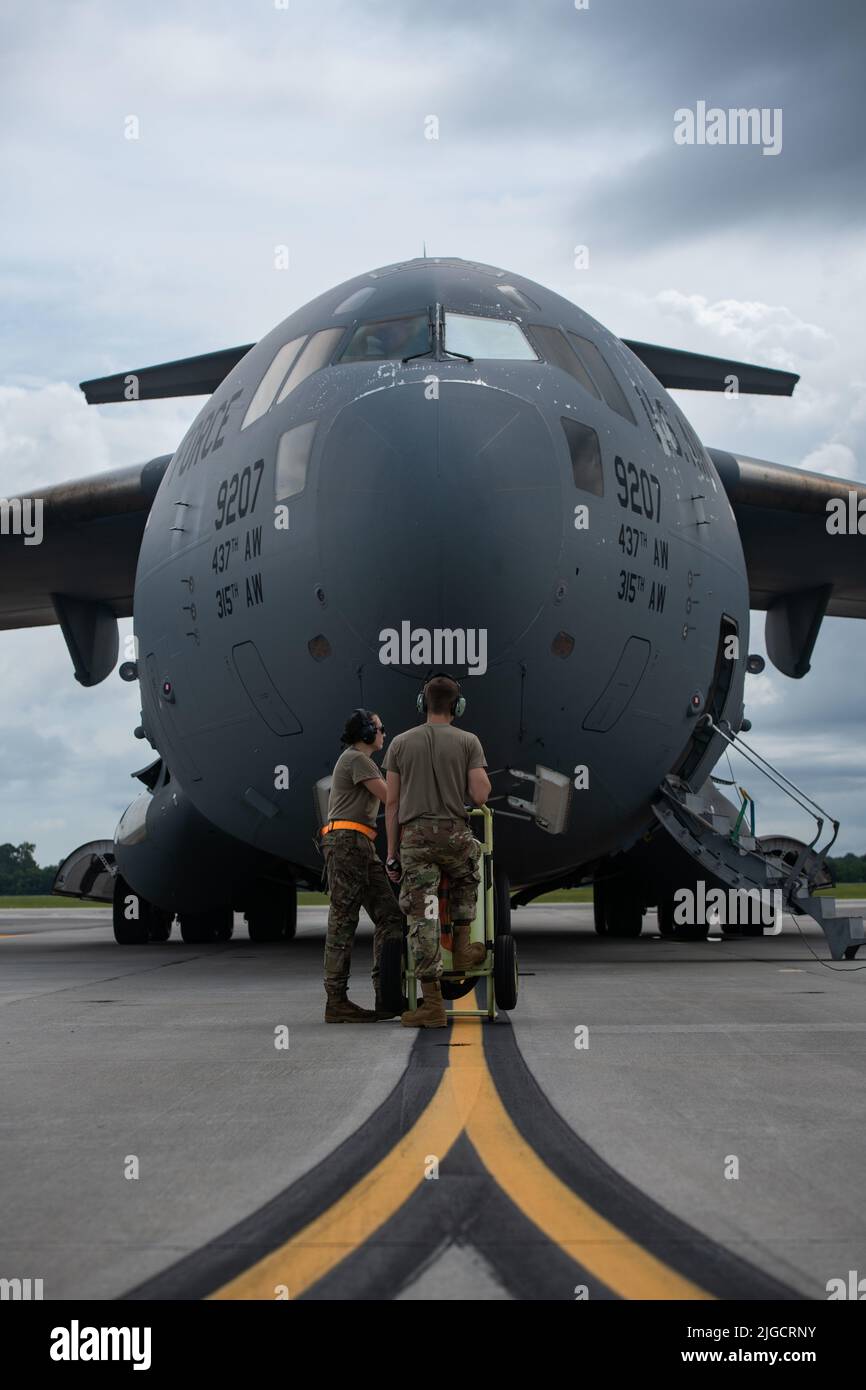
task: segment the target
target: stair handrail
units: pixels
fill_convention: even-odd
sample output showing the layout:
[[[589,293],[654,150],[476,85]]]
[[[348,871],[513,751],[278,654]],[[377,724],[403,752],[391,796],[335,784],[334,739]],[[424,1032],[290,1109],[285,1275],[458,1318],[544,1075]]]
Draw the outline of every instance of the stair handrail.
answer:
[[[706,727],[718,734],[779,789],[816,820],[817,828],[814,838],[808,845],[807,850],[819,854],[822,859],[826,857],[838,837],[841,822],[833,817],[802,789],[795,784],[731,728],[730,724],[723,719],[718,725],[707,713],[702,720]],[[833,834],[828,844],[819,852],[815,848],[827,820],[833,827]],[[801,852],[793,871],[785,882],[791,882],[801,869],[806,856]]]

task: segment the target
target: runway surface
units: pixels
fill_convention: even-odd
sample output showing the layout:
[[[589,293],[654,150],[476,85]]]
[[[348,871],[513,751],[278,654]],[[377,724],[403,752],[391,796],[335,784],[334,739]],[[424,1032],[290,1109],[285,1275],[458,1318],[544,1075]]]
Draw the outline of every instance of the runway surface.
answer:
[[[170,943],[118,948],[105,909],[0,911],[0,1043],[2,1055],[0,1278],[43,1278],[45,1298],[298,1298],[323,1299],[826,1298],[826,1281],[866,1269],[866,1223],[858,1190],[863,1161],[866,961],[830,962],[821,931],[787,922],[781,937],[690,944],[659,939],[651,913],[637,942],[596,938],[588,906],[546,905],[514,913],[521,973],[519,1006],[492,1025],[458,1017],[447,1032],[405,1030],[396,1022],[336,1027],[324,1025],[321,971],[325,910],[301,909],[297,941],[287,946],[253,946],[239,917],[233,942],[205,947]],[[370,1003],[371,938],[366,921],[358,934],[351,994]]]

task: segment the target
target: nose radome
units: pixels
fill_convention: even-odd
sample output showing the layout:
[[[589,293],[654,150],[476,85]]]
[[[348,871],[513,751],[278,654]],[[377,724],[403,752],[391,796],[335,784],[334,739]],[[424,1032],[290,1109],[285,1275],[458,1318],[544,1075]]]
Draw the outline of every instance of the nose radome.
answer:
[[[438,399],[421,382],[374,392],[347,405],[333,423],[323,449],[318,496],[320,551],[327,592],[359,636],[377,647],[379,630],[408,621],[414,627],[487,630],[487,664],[506,651],[529,625],[553,590],[562,534],[561,488],[552,439],[543,417],[534,406],[502,390],[451,379],[438,383]]]

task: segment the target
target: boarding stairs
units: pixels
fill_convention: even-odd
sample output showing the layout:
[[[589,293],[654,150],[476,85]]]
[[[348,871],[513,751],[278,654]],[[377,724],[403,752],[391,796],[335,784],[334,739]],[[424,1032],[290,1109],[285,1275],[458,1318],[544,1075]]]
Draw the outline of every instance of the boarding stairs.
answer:
[[[652,807],[655,817],[675,842],[693,861],[704,876],[731,890],[780,893],[783,910],[793,915],[811,917],[823,930],[833,960],[853,959],[859,947],[866,944],[866,922],[862,916],[846,915],[834,898],[816,896],[821,889],[832,887],[834,881],[825,859],[838,834],[839,824],[724,723],[717,725],[706,715],[707,729],[717,733],[817,821],[817,832],[809,844],[784,836],[760,837],[755,834],[755,803],[743,787],[739,789],[742,800],[739,809],[718,790],[719,779],[711,779],[698,793],[674,773],[666,776]],[[819,850],[817,845],[828,819],[834,830],[829,843]]]

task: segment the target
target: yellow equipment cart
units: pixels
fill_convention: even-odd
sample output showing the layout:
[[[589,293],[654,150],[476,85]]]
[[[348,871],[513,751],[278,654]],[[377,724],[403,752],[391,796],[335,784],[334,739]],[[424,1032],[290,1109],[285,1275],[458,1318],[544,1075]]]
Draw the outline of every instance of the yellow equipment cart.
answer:
[[[474,827],[480,829],[480,880],[477,908],[470,935],[471,942],[484,942],[487,954],[483,964],[469,971],[453,971],[451,951],[452,942],[448,900],[447,878],[443,874],[439,892],[439,912],[443,960],[442,995],[445,1000],[454,1000],[471,992],[481,979],[486,981],[486,1007],[475,1010],[459,1010],[461,1017],[482,1017],[495,1020],[497,1009],[510,1010],[516,1006],[518,993],[518,975],[515,943],[510,932],[496,934],[493,870],[493,814],[487,806],[470,811]],[[411,944],[404,931],[404,942],[387,941],[380,962],[380,988],[385,1006],[398,1011],[417,1008],[418,986]],[[458,1011],[448,1008],[448,1015],[452,1016]]]

